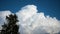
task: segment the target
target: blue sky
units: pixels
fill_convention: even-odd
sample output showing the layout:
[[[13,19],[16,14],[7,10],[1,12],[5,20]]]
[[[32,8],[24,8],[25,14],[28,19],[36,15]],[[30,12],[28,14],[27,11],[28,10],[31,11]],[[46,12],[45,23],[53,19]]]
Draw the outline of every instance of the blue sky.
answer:
[[[47,15],[50,15],[51,17],[55,17],[60,20],[60,0],[0,0],[0,11],[9,10],[14,13],[15,13],[20,10],[23,6],[30,5],[31,4],[36,5],[39,12],[44,12],[46,16]]]

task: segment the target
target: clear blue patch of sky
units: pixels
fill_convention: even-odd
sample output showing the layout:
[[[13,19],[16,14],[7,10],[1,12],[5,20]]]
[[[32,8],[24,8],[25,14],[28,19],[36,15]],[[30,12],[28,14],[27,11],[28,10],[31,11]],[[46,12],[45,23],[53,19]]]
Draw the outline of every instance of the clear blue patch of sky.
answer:
[[[16,13],[18,11],[24,6],[32,4],[37,6],[38,12],[44,12],[46,16],[47,15],[50,15],[51,17],[55,17],[60,20],[60,0],[0,0],[0,11],[9,10],[14,13]]]

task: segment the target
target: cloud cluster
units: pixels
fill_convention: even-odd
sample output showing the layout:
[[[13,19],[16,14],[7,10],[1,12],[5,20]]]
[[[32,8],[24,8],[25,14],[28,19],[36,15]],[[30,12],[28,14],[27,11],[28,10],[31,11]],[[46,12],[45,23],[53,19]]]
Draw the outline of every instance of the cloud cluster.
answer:
[[[38,11],[36,6],[34,5],[28,5],[26,6],[21,8],[21,10],[19,10],[16,14],[18,17],[19,23],[18,21],[19,27],[20,25],[19,32],[22,34],[54,34],[59,32],[60,30],[60,21],[58,20],[54,17],[53,18],[49,16],[45,16],[43,12],[37,13]],[[5,12],[0,12],[0,20],[2,19],[3,20],[5,19],[5,16],[11,14],[11,12],[9,11],[3,11]],[[4,19],[3,18],[4,16]],[[0,21],[1,22],[3,22],[1,21]]]

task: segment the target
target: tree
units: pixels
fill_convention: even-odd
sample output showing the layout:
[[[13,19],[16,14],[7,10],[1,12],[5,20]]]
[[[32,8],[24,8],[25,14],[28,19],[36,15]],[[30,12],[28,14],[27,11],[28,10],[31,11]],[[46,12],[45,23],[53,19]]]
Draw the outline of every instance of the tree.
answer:
[[[12,15],[12,14],[8,16],[6,16],[7,24],[3,23],[5,24],[3,25],[2,26],[1,34],[18,34],[18,31],[19,27],[16,23],[18,22],[16,14]]]

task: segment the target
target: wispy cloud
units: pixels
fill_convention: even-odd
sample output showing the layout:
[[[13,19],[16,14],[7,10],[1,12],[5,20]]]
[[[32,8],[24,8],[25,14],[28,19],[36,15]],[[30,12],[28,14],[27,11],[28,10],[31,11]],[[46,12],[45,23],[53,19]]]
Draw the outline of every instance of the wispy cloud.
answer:
[[[21,8],[21,10],[18,11],[16,14],[18,16],[18,20],[20,21],[18,23],[20,25],[19,31],[21,34],[46,34],[46,33],[50,33],[50,34],[58,33],[60,31],[60,21],[56,19],[56,17],[54,17],[53,18],[49,16],[45,16],[43,12],[37,13],[38,12],[37,7],[35,5],[28,5]],[[2,23],[3,20],[5,20],[5,16],[8,15],[12,13],[10,11],[3,11],[3,12],[0,12],[0,20],[2,19],[2,21],[0,21]],[[4,19],[3,19],[4,18]]]

